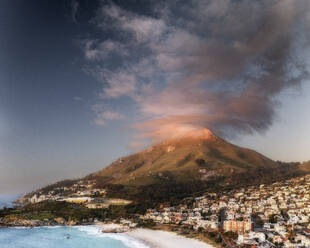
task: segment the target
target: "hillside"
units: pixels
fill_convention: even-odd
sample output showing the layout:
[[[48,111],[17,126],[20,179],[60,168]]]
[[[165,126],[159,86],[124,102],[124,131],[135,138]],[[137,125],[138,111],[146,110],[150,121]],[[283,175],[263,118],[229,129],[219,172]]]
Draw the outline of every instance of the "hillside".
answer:
[[[299,165],[300,170],[306,173],[310,173],[310,161],[307,161]]]
[[[115,197],[133,200],[138,203],[142,203],[152,204],[161,202],[178,200],[193,194],[197,194],[203,191],[221,191],[251,185],[265,183],[269,183],[289,178],[310,172],[308,164],[276,162],[252,150],[240,147],[232,144],[212,134],[209,130],[206,129],[198,134],[170,139],[156,145],[152,146],[145,150],[126,157],[119,158],[107,167],[99,171],[77,180],[66,180],[46,187],[37,191],[45,193],[53,191],[54,193],[66,186],[68,194],[76,192],[73,188],[81,183],[91,184],[93,188],[102,189],[106,189],[108,197],[115,198]],[[37,192],[32,192],[25,197],[27,198],[32,196]]]
[[[103,183],[116,184],[135,186],[142,186],[156,184],[165,182],[184,183],[194,181],[208,182],[216,179],[220,179],[221,183],[230,184],[234,184],[239,182],[234,182],[234,178],[239,179],[240,175],[250,177],[252,174],[256,179],[258,175],[264,176],[268,175],[272,178],[275,173],[277,177],[285,176],[290,171],[282,171],[284,166],[286,170],[291,169],[274,161],[252,150],[240,147],[229,143],[213,134],[209,130],[205,130],[204,133],[198,136],[188,136],[180,138],[171,139],[151,147],[141,152],[117,160],[107,167],[87,177],[90,178],[95,178]]]

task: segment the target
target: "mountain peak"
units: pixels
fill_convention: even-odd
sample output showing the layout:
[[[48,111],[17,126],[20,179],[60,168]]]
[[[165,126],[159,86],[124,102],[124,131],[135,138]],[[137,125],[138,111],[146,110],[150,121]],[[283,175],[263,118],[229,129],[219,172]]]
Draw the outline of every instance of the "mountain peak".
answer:
[[[197,139],[208,140],[216,137],[212,132],[212,131],[207,128],[200,128],[202,129],[197,129],[189,130],[185,132],[177,132],[173,134],[170,135],[172,136],[162,143],[178,140],[189,139]]]
[[[135,154],[128,156],[116,161],[109,166],[93,174],[100,177],[102,181],[115,184],[132,185],[149,185],[164,182],[171,180],[175,182],[184,183],[195,181],[204,183],[219,180],[224,180],[222,184],[231,183],[236,175],[242,175],[254,170],[263,171],[267,171],[278,168],[278,164],[273,161],[254,151],[234,145],[216,136],[210,130],[206,129],[189,129],[182,133],[177,130],[172,134],[170,138],[145,150]]]
[[[215,137],[215,136],[210,129],[206,128],[202,128],[202,129],[195,130],[187,133],[183,136],[186,137],[190,137],[202,139],[210,139],[214,137]]]

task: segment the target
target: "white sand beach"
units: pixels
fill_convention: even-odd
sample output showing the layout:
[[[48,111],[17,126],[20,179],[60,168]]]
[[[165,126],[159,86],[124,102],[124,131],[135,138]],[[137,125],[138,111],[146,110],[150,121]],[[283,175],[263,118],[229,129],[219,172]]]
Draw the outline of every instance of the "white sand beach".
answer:
[[[213,246],[197,240],[184,237],[183,237],[172,232],[162,231],[158,230],[142,229],[133,229],[135,230],[125,233],[128,235],[132,237],[140,240],[144,242],[153,248],[172,248],[176,247],[181,248],[214,248]]]

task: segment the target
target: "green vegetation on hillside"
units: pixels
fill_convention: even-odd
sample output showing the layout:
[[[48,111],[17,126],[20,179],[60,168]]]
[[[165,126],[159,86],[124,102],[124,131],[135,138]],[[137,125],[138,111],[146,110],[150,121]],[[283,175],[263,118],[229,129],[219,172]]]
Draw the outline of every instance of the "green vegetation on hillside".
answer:
[[[83,206],[84,205],[70,203],[53,201],[44,201],[37,203],[33,204],[29,204],[23,207],[15,208],[8,208],[0,210],[0,218],[4,218],[14,220],[14,219],[31,220],[38,220],[42,221],[49,220],[54,220],[57,218],[63,218],[66,222],[71,220],[78,223],[83,223],[97,219],[101,220],[114,219],[125,217],[130,215],[126,210],[125,206],[111,206],[105,209],[89,209]]]

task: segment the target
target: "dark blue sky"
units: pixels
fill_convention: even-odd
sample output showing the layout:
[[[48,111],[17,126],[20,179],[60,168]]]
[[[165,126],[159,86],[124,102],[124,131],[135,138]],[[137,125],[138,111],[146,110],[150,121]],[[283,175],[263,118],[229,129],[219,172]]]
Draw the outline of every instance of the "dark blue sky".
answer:
[[[275,1],[271,4],[266,1],[248,1],[220,0],[216,2],[199,0],[187,1],[156,1],[26,0],[1,0],[0,8],[0,193],[24,192],[61,179],[82,176],[100,169],[118,157],[140,148],[146,138],[155,142],[175,133],[206,127],[238,144],[250,147],[278,160],[309,160],[310,117],[305,106],[309,106],[310,91],[307,72],[310,64],[307,59],[309,38],[299,34],[309,27],[309,17],[304,15],[308,7],[307,1],[282,1]],[[274,11],[271,17],[267,15],[268,10]]]
[[[96,100],[96,93],[99,89],[99,85],[95,78],[88,75],[83,69],[85,63],[83,54],[78,42],[83,36],[87,37],[93,26],[89,24],[91,17],[88,13],[81,16],[77,25],[72,19],[71,1],[5,1],[0,2],[0,78],[1,90],[0,94],[1,122],[1,167],[1,191],[19,190],[23,184],[28,190],[33,187],[52,182],[57,179],[84,175],[100,168],[121,154],[126,152],[126,145],[128,141],[128,136],[117,123],[107,130],[92,123],[95,114],[90,109]],[[93,6],[89,6],[91,12],[95,10]],[[113,137],[113,133],[117,133],[117,139]]]

